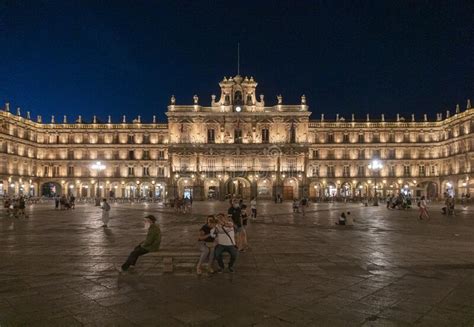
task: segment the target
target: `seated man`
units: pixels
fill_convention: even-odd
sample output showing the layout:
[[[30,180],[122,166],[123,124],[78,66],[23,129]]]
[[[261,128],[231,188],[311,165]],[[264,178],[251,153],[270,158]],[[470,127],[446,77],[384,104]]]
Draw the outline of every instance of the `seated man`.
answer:
[[[159,250],[161,239],[161,232],[159,226],[155,224],[156,219],[153,215],[149,215],[145,217],[145,228],[148,228],[148,232],[145,240],[137,246],[135,248],[130,254],[128,258],[125,263],[121,267],[121,271],[127,271],[130,266],[135,266],[137,259],[141,256],[150,252],[155,252]]]

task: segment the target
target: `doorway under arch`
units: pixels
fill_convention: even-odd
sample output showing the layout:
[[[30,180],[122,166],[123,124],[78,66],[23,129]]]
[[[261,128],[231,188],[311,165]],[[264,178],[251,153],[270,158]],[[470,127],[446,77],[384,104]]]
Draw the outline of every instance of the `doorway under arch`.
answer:
[[[227,181],[226,186],[226,190],[227,194],[233,197],[245,199],[249,199],[250,197],[250,183],[247,179],[240,177],[235,177],[237,178],[230,179]]]

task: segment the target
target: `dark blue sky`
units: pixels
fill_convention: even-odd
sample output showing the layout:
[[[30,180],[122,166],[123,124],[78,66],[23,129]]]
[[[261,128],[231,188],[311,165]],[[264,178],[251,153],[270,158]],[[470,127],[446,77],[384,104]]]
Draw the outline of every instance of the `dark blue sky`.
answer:
[[[241,75],[252,75],[259,82],[258,93],[264,93],[267,104],[274,104],[280,92],[285,103],[299,103],[301,94],[306,94],[314,118],[319,118],[321,111],[331,118],[337,113],[347,117],[353,112],[362,119],[367,112],[378,117],[383,113],[394,117],[397,112],[406,115],[428,113],[432,118],[437,111],[452,109],[459,102],[464,109],[466,98],[474,97],[474,1],[181,1],[85,1],[1,0],[0,5],[0,101],[31,111],[34,116],[41,114],[47,122],[52,113],[61,120],[64,113],[71,119],[80,114],[89,121],[94,113],[103,119],[110,113],[117,122],[124,113],[130,120],[140,113],[144,121],[150,121],[154,113],[163,121],[170,94],[175,94],[178,104],[191,104],[193,94],[199,94],[201,104],[209,105],[211,93],[219,94],[218,82],[225,76],[236,75],[236,43],[241,42]]]

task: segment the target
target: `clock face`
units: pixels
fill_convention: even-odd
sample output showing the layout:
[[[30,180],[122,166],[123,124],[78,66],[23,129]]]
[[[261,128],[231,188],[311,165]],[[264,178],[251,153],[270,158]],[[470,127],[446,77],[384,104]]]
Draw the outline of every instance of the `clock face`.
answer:
[[[240,106],[236,106],[235,109],[236,112],[241,112],[242,108]]]

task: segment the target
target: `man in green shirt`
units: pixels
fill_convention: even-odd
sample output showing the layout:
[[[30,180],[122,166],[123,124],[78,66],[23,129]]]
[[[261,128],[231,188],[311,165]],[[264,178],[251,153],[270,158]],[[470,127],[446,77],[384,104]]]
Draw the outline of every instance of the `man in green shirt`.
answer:
[[[145,223],[148,228],[148,232],[145,240],[136,247],[130,254],[127,260],[121,267],[121,271],[127,271],[130,266],[135,266],[137,259],[141,256],[150,252],[154,252],[158,251],[160,245],[161,239],[161,232],[159,226],[155,224],[156,219],[153,215],[149,215],[145,217]]]

